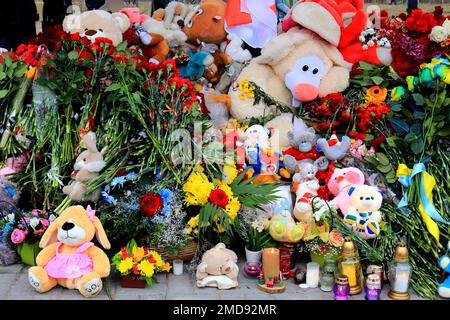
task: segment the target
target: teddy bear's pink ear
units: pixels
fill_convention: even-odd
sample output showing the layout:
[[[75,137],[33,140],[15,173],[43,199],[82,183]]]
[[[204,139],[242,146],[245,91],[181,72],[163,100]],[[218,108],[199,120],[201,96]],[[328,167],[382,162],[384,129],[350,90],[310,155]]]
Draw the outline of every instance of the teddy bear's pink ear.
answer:
[[[122,32],[124,32],[129,29],[130,25],[130,21],[127,15],[124,14],[119,12],[115,12],[117,13],[113,13],[112,16]]]

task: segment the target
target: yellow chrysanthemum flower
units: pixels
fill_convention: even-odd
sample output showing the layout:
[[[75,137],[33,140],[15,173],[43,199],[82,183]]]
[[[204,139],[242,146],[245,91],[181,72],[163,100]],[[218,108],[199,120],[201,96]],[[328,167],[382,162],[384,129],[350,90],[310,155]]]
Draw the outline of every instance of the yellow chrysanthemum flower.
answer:
[[[232,183],[234,179],[238,176],[238,171],[235,164],[233,163],[227,163],[224,165],[223,172],[223,181],[227,183],[228,184]]]
[[[222,181],[216,181],[217,188],[223,191],[224,191],[228,198],[229,199],[233,197],[233,193],[231,188],[226,182]]]
[[[191,218],[188,222],[188,226],[189,225],[191,229],[197,227],[199,222],[199,215],[195,215],[197,216]]]
[[[233,220],[235,219],[239,210],[241,205],[237,197],[231,197],[233,198],[228,198],[230,199],[228,204],[225,208],[225,210],[230,218]]]
[[[155,267],[155,265],[147,260],[143,260],[138,264],[137,268],[144,276],[148,277],[152,277],[154,273]]]
[[[121,261],[120,262],[117,267],[118,271],[121,273],[125,273],[132,269],[133,265],[133,259],[129,257],[127,257],[127,258]]]
[[[134,257],[134,261],[136,261],[137,262],[142,260],[144,256],[144,248],[140,247],[135,247],[132,249],[132,253]]]

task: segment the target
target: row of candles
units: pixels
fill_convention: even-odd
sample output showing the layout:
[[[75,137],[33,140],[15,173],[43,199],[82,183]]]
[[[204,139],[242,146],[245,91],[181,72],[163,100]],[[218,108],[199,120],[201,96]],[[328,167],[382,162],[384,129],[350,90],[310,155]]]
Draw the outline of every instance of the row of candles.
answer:
[[[333,292],[336,300],[347,300],[350,295],[355,295],[362,292],[362,285],[364,278],[362,272],[362,268],[358,256],[358,250],[353,242],[350,238],[346,238],[343,247],[340,258],[336,262],[332,260],[326,260],[321,269],[317,262],[308,262],[305,269],[298,268],[294,273],[290,271],[290,276],[294,278],[295,283],[299,284],[303,288],[317,288],[320,284],[320,289],[324,291]],[[404,300],[409,299],[408,289],[411,272],[411,268],[408,262],[408,252],[405,244],[401,242],[396,249],[393,261],[390,263],[388,275],[391,286],[391,289],[388,294],[390,298],[395,299]],[[260,273],[260,278],[263,282],[269,279],[281,280],[282,276],[282,272],[280,272],[280,250],[275,248],[268,248],[263,250],[263,263],[258,265],[254,263],[247,263],[243,270],[250,276],[258,276]],[[382,288],[382,284],[385,277],[382,265],[370,265],[367,269],[364,290],[366,300],[379,300]]]

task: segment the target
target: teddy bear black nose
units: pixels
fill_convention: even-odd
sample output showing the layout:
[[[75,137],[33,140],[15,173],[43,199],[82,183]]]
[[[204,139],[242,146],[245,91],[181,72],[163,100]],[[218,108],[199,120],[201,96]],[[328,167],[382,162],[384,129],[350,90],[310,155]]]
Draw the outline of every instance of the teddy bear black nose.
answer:
[[[364,198],[367,200],[368,200],[372,199],[369,197]]]
[[[87,36],[92,36],[96,34],[97,32],[98,31],[94,30],[91,29],[86,31],[83,33]]]
[[[180,28],[184,28],[185,25],[183,20],[178,20],[177,23]]]
[[[75,226],[74,223],[67,222],[62,225],[62,229],[65,231],[71,230]]]

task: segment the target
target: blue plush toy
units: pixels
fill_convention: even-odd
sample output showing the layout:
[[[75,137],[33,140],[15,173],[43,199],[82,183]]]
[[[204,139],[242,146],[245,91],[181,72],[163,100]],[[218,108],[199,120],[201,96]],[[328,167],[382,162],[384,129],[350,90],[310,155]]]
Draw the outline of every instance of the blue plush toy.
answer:
[[[448,276],[443,283],[440,284],[438,288],[438,292],[441,297],[446,298],[450,298],[450,276]],[[450,273],[450,259],[449,255],[450,251],[450,240],[447,245],[447,249],[448,251],[446,255],[442,256],[439,260],[439,266],[443,269],[448,273]]]
[[[208,52],[204,51],[196,52],[190,56],[190,59],[187,65],[182,65],[178,67],[180,73],[180,77],[185,78],[191,80],[196,80],[202,77],[206,67],[210,66],[214,61],[214,57]]]

